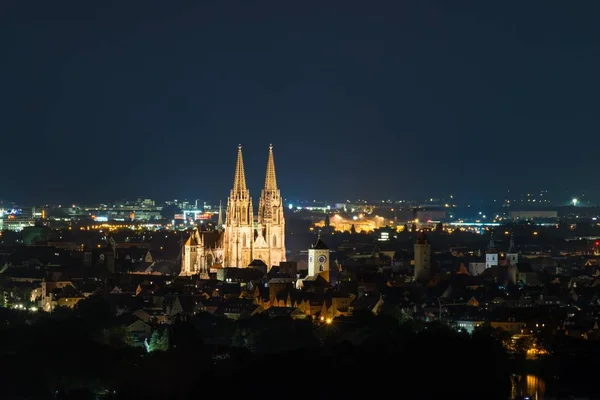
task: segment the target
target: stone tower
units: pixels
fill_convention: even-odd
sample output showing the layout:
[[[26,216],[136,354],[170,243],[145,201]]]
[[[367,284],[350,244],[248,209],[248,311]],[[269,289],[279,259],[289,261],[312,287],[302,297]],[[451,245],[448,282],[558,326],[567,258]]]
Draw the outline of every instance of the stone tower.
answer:
[[[431,277],[431,246],[428,242],[426,235],[421,231],[414,246],[414,281],[421,283],[428,283]]]
[[[286,261],[285,238],[285,224],[283,210],[283,204],[281,195],[277,185],[273,152],[273,146],[270,144],[266,171],[265,184],[260,196],[255,236],[256,240],[254,244],[254,258],[262,260],[269,268],[274,265],[278,266],[280,262]]]
[[[330,253],[329,249],[322,240],[320,232],[316,243],[311,246],[308,253],[308,276],[313,276],[317,275],[322,272],[329,271],[329,259]]]
[[[225,267],[247,267],[253,259],[254,228],[252,200],[248,189],[246,183],[242,152],[242,146],[238,145],[237,161],[233,186],[229,197],[226,211],[225,232],[224,242],[225,250]]]
[[[496,248],[493,236],[493,231],[490,236],[490,241],[486,250],[486,269],[490,268],[494,266],[497,266],[499,262],[499,254],[497,249]]]
[[[518,264],[519,260],[519,253],[516,248],[514,241],[514,236],[512,232],[511,234],[509,247],[506,254],[506,259],[508,263],[508,264],[516,266]]]

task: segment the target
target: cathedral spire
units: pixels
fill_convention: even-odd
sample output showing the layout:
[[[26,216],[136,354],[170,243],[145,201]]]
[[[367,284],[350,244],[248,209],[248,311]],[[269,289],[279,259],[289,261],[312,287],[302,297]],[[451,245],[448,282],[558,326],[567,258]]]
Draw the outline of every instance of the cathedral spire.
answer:
[[[513,253],[515,250],[516,249],[514,241],[514,234],[515,233],[511,232],[509,246],[508,251],[509,253]]]
[[[264,190],[262,190],[259,205],[258,222],[262,224],[271,223],[280,223],[283,219],[282,200],[277,186],[272,143],[269,146],[269,153],[267,165]]]
[[[219,204],[218,219],[217,226],[218,230],[221,230],[223,225],[222,212],[222,204],[220,199]]]
[[[275,168],[273,152],[273,146],[271,143],[269,146],[269,153],[265,181],[265,185],[264,189],[268,192],[272,192],[277,190],[277,186]]]
[[[242,147],[241,143],[238,147],[238,151],[236,168],[233,187],[232,192],[234,195],[242,195],[246,193],[247,189],[245,175],[243,160],[242,151]]]

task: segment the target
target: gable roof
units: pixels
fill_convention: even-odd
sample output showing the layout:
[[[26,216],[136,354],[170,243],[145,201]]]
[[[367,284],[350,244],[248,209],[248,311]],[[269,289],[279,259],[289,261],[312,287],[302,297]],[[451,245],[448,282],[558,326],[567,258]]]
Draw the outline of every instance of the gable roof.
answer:
[[[316,243],[315,243],[310,247],[313,249],[323,250],[327,250],[329,249],[325,243],[324,243],[320,237],[319,237]]]

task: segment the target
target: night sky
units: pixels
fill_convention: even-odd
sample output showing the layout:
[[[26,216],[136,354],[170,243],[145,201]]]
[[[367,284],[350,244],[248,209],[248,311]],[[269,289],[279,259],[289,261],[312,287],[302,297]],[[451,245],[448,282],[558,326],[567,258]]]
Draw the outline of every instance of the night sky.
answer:
[[[600,141],[600,1],[339,1],[184,1],[144,0],[94,1],[3,0],[0,6],[0,125],[3,169],[0,198],[23,202],[92,201],[135,197],[225,199],[232,184],[238,142],[243,144],[248,183],[255,200],[263,183],[269,143],[273,142],[279,183],[285,197],[337,200],[347,198],[404,198],[455,195],[463,198],[499,195],[509,189],[516,191],[546,189],[557,197],[582,191],[599,196],[597,158]]]

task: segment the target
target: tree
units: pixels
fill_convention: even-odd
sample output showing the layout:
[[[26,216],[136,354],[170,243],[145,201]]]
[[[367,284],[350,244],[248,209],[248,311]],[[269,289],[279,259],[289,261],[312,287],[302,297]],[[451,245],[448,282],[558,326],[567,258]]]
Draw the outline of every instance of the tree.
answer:
[[[100,295],[93,295],[78,302],[75,308],[76,314],[81,318],[95,325],[101,325],[112,318],[114,314],[109,303]]]
[[[133,338],[124,326],[115,326],[113,327],[104,329],[102,332],[102,343],[116,348],[121,348],[133,345]]]
[[[156,330],[152,333],[149,345],[149,352],[160,351],[167,351],[169,348],[169,334],[168,329],[164,329],[162,333],[158,330]]]
[[[535,344],[535,340],[533,336],[523,336],[516,340],[515,339],[514,348],[515,354],[521,357],[525,357],[527,353],[534,345]]]

